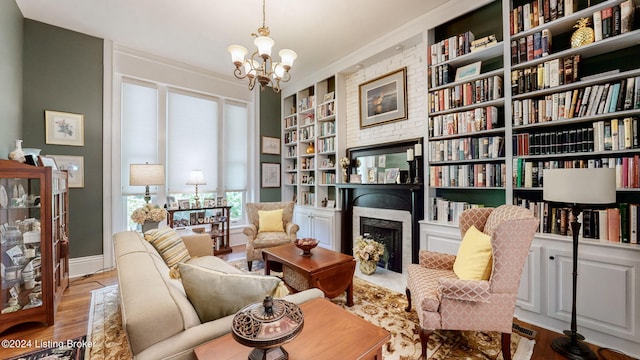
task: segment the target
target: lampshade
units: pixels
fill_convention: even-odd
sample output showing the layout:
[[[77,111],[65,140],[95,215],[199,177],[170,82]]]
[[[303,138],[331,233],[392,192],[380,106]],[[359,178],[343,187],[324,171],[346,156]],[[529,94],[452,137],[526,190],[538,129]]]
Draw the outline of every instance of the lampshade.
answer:
[[[186,184],[189,185],[206,185],[204,178],[203,172],[199,170],[193,170],[191,173],[189,178]]]
[[[281,58],[282,65],[289,70],[293,65],[294,60],[297,58],[297,54],[293,50],[287,49],[283,49],[279,51],[279,55]]]
[[[604,204],[615,203],[616,199],[616,181],[614,168],[559,168],[557,169],[545,169],[543,172],[543,199],[549,201],[574,204]]]
[[[247,53],[247,49],[245,47],[238,45],[230,45],[227,50],[230,53],[232,58],[232,62],[241,64],[244,63],[245,57]]]
[[[165,180],[164,175],[164,165],[160,164],[150,164],[130,164],[130,175],[129,184],[136,186],[159,185],[163,185]]]

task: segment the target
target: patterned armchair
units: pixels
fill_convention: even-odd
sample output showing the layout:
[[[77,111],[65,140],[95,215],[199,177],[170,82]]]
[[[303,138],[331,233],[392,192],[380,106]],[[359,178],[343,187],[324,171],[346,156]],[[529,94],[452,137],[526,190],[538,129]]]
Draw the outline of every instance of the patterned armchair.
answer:
[[[420,336],[422,348],[422,358],[426,359],[428,338],[435,329],[481,331],[497,331],[502,333],[502,352],[505,360],[511,360],[510,344],[515,304],[521,275],[533,237],[538,226],[538,221],[528,209],[512,205],[503,205],[496,208],[481,208],[465,210],[460,217],[459,221],[462,238],[472,225],[491,237],[492,259],[492,271],[489,280],[460,280],[453,271],[453,266],[456,256],[422,250],[419,254],[419,264],[409,264],[406,294],[408,299],[407,311],[411,310],[412,296],[416,307],[421,329]]]
[[[289,202],[275,202],[253,203],[247,203],[247,211],[250,224],[244,228],[243,233],[247,236],[246,255],[249,272],[252,270],[252,260],[262,260],[262,249],[281,245],[295,241],[297,232],[300,227],[292,222],[294,206],[294,201]],[[259,215],[259,210],[267,211],[272,210],[277,210],[283,209],[282,219],[284,232],[260,232]]]

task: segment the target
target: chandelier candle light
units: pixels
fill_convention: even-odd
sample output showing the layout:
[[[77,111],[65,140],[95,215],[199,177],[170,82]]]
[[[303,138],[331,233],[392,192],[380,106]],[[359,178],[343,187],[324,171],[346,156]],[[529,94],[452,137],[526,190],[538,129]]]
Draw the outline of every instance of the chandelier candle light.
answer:
[[[289,72],[297,55],[293,50],[287,49],[280,50],[279,54],[281,61],[276,63],[271,57],[271,52],[275,42],[269,37],[270,33],[269,29],[265,24],[265,0],[263,0],[263,26],[257,29],[258,34],[252,33],[251,35],[255,37],[254,44],[258,49],[252,53],[250,59],[244,59],[248,52],[245,47],[238,45],[231,45],[227,49],[231,55],[235,67],[234,74],[236,78],[241,79],[249,78],[249,90],[253,90],[256,80],[260,85],[262,90],[271,83],[272,89],[276,92],[280,92],[280,82],[286,82],[290,80],[290,76]]]

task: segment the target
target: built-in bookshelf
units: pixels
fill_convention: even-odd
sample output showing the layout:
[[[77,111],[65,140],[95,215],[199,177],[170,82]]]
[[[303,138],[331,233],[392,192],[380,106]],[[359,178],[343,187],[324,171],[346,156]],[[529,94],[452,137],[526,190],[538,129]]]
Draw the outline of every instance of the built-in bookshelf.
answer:
[[[504,50],[502,21],[485,22],[485,18],[502,18],[502,4],[497,1],[428,31],[428,85],[429,134],[427,144],[428,152],[427,156],[429,176],[428,205],[426,211],[428,221],[443,223],[456,223],[459,210],[469,206],[469,200],[482,204],[498,204],[505,201],[505,186],[507,182],[507,172],[505,148]]]

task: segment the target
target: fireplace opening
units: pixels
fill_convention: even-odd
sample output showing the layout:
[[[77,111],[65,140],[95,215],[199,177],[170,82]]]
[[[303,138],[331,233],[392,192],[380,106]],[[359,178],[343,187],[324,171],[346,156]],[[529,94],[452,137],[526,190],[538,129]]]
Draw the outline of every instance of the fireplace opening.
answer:
[[[398,221],[389,220],[366,217],[360,217],[360,234],[369,233],[373,239],[383,244],[385,248],[385,253],[388,254],[387,258],[387,268],[392,271],[402,273],[402,222]],[[385,265],[383,259],[378,262],[379,266],[384,267]]]

